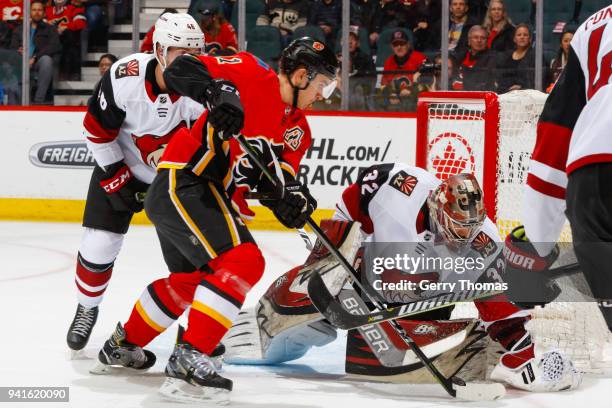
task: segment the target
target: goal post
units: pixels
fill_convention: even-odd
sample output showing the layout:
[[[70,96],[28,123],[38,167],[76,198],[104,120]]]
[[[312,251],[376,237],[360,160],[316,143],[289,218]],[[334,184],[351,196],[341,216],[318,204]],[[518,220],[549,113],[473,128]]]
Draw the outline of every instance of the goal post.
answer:
[[[534,90],[522,90],[500,95],[490,92],[425,92],[420,94],[417,107],[417,128],[416,165],[433,173],[442,180],[452,175],[464,172],[474,173],[483,188],[487,215],[496,223],[502,239],[521,221],[524,189],[529,168],[529,162],[536,140],[538,120],[548,95]],[[603,351],[610,337],[607,326],[594,302],[557,302],[534,310],[528,327],[537,345],[547,348],[557,348],[573,359],[578,368],[587,371],[598,371],[603,361]],[[463,304],[456,308],[453,317],[477,317],[477,312],[472,304]],[[559,241],[571,243],[571,231],[567,221]]]
[[[420,95],[417,107],[417,132],[416,165],[432,172],[441,179],[463,172],[472,172],[481,184],[488,216],[496,223],[503,238],[520,222],[523,191],[527,176],[530,156],[536,141],[537,122],[548,95],[534,90],[525,90],[499,95],[492,92],[425,92]],[[562,240],[571,241],[571,235],[566,227]]]

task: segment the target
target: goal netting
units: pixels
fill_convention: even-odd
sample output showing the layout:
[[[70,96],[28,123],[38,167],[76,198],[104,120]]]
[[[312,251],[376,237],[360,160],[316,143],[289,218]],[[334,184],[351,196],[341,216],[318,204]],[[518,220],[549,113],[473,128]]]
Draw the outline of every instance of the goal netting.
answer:
[[[485,202],[489,217],[495,221],[502,237],[506,236],[514,227],[520,224],[522,206],[523,188],[526,181],[530,156],[535,144],[537,122],[548,95],[537,91],[530,90],[511,92],[503,95],[487,92],[431,92],[421,94],[418,105],[417,140],[417,153],[416,164],[429,170],[442,179],[461,172],[473,172],[481,184],[485,193]],[[557,302],[535,310],[528,326],[538,346],[546,349],[557,348],[573,359],[576,366],[585,371],[598,371],[603,361],[603,350],[609,338],[609,332],[595,302]],[[467,317],[477,317],[476,309],[470,304],[464,304],[456,309],[454,316]],[[567,222],[560,238],[560,242],[571,242],[571,231]]]

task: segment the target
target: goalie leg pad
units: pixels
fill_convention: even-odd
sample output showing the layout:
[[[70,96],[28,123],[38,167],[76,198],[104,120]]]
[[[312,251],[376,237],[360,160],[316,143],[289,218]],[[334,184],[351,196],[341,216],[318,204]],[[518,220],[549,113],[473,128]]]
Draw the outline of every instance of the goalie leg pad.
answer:
[[[474,320],[430,321],[398,320],[408,334],[421,348],[426,355],[434,360],[436,366],[444,376],[449,377],[456,374],[475,356],[484,349],[480,342],[487,334],[478,328],[478,322]],[[436,382],[429,372],[403,341],[401,345],[391,336],[393,344],[377,345],[382,348],[404,350],[404,355],[400,365],[394,367],[384,366],[376,356],[375,350],[370,347],[367,340],[364,336],[372,336],[367,329],[360,332],[356,330],[350,330],[347,339],[347,351],[345,369],[346,373],[353,377],[405,383],[431,383]],[[385,330],[388,335],[392,332]],[[395,337],[399,336],[394,332]]]

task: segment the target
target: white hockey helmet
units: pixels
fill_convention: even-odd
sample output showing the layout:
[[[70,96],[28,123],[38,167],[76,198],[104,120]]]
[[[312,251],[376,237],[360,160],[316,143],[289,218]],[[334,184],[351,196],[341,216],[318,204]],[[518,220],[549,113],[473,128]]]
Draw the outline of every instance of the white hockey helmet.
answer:
[[[165,63],[168,47],[191,48],[195,48],[204,50],[205,44],[205,39],[204,34],[200,28],[199,24],[195,21],[193,17],[185,13],[165,13],[160,16],[156,22],[153,37],[153,49],[155,56],[162,68],[167,68]],[[164,61],[163,64],[157,53],[158,46],[160,47]]]

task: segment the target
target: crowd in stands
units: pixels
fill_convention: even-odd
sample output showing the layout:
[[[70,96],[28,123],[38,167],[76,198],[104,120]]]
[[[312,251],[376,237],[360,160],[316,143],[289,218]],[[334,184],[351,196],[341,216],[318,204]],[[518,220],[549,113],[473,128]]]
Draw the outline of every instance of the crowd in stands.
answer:
[[[505,7],[516,0],[437,0],[350,0],[349,66],[350,109],[408,111],[415,109],[418,95],[421,91],[441,89],[440,52],[443,40],[449,45],[449,88],[455,90],[471,90],[504,92],[535,87],[534,76],[535,66],[534,35],[535,0],[521,0],[520,14],[516,12],[518,2],[514,3],[515,20]],[[53,82],[60,80],[79,80],[82,55],[88,51],[106,52],[106,37],[110,23],[107,8],[113,3],[115,19],[129,16],[131,0],[32,0],[31,16],[30,70],[33,84],[31,99],[33,103],[51,103]],[[246,4],[246,30],[247,48],[275,68],[282,49],[295,37],[310,35],[334,48],[341,58],[341,42],[342,0],[245,0]],[[239,50],[237,38],[237,0],[192,0],[184,4],[200,25],[206,36],[206,52],[215,55],[229,55]],[[4,93],[9,103],[20,103],[21,31],[22,0],[0,0],[0,94]],[[556,34],[554,46],[549,40],[544,83],[538,85],[549,90],[566,63],[573,28],[577,26],[582,0],[575,0],[574,13],[567,13],[552,29]],[[333,98],[316,104],[316,109],[336,109],[341,98],[339,86]],[[141,52],[153,52],[152,26],[141,43]],[[441,21],[442,1],[449,1],[450,13],[448,22]],[[117,58],[107,53],[99,61],[100,70]],[[442,23],[448,25],[449,33],[447,40],[440,37]],[[178,12],[175,8],[163,12]]]

